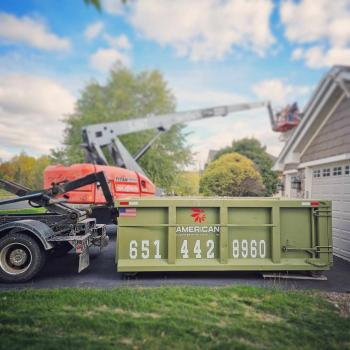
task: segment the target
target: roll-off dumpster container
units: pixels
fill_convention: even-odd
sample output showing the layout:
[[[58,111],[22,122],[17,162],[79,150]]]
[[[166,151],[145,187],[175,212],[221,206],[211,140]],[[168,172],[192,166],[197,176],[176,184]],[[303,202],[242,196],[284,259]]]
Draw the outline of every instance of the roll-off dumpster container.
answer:
[[[161,198],[153,198],[121,200],[116,203],[119,209],[116,263],[118,272],[161,271],[200,271],[229,270],[286,271],[290,270],[311,271],[320,271],[329,269],[332,264],[331,202],[312,200],[284,200],[276,198],[204,198],[165,197]]]

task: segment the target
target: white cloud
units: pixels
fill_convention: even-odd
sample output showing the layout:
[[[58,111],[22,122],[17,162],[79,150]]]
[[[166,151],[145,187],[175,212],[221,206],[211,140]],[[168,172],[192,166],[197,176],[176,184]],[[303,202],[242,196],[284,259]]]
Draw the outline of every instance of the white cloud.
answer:
[[[315,68],[319,68],[324,66],[324,60],[323,51],[322,47],[318,46],[315,46],[311,48],[307,50],[306,50],[302,56],[305,59],[307,66]]]
[[[108,13],[112,15],[121,15],[124,13],[124,9],[125,5],[123,4],[121,0],[102,0],[102,5],[104,10]]]
[[[303,57],[304,53],[304,52],[303,48],[299,48],[301,47],[294,49],[292,52],[292,60],[299,60]]]
[[[0,149],[0,162],[3,161],[10,160],[8,159],[12,158],[15,154],[6,150],[2,149]]]
[[[90,63],[92,67],[103,72],[106,72],[112,68],[114,64],[118,63],[127,67],[130,66],[130,60],[129,56],[125,53],[113,48],[107,48],[105,49],[100,49],[95,52],[90,58]]]
[[[182,106],[187,106],[191,109],[196,108],[204,108],[212,106],[216,106],[229,104],[233,104],[247,101],[246,97],[241,95],[225,91],[205,89],[191,89],[191,87],[187,87],[175,86],[174,91],[178,104]]]
[[[329,50],[328,51],[326,56],[325,57],[325,65],[332,66],[330,65],[340,64],[349,65],[350,61],[350,47],[348,48],[333,48]],[[350,27],[350,22],[349,25]]]
[[[173,1],[161,0],[137,1],[131,3],[131,13],[129,20],[139,33],[144,37],[155,41],[163,46],[168,45],[174,48],[177,54],[181,56],[188,56],[193,60],[221,59],[235,48],[243,48],[251,50],[262,56],[269,47],[275,40],[270,30],[269,20],[273,7],[273,2],[269,0],[253,0],[249,1],[241,0],[181,0]]]
[[[4,149],[9,149],[13,147],[25,150],[29,153],[44,153],[57,146],[62,142],[62,133],[64,129],[62,118],[65,114],[72,112],[74,108],[75,98],[67,89],[60,84],[50,79],[36,76],[20,74],[13,74],[0,76],[0,148],[4,154]]]
[[[290,41],[299,45],[312,45],[312,47],[304,48],[298,47],[292,54],[292,60],[304,59],[309,68],[317,68],[339,64],[349,63],[350,39],[350,0],[339,0],[335,1],[321,0],[302,0],[298,2],[291,0],[282,1],[280,12],[282,22],[285,26],[285,32],[286,36]]]
[[[168,83],[169,87],[176,97],[177,106],[179,110],[199,108],[204,108],[217,105],[229,104],[245,102],[248,100],[246,96],[231,89],[232,87],[232,81],[241,79],[241,74],[234,69],[226,68],[219,71],[217,69],[198,67],[194,67],[187,70],[177,70],[165,73],[165,79]]]
[[[291,85],[280,79],[271,79],[269,80],[265,80],[253,85],[252,89],[258,98],[271,101],[273,105],[282,106],[288,103],[296,101],[309,95],[311,91],[311,87],[304,85]]]
[[[2,12],[0,15],[0,39],[4,42],[19,44],[24,44],[39,49],[50,51],[66,51],[70,49],[71,45],[69,39],[60,37],[50,31],[45,23],[39,20],[24,16],[20,18],[13,15]]]
[[[118,36],[112,36],[106,33],[104,36],[104,38],[106,41],[111,47],[115,47],[123,50],[127,50],[131,49],[132,46],[128,38],[125,34],[122,34]]]
[[[100,21],[97,21],[97,22],[90,24],[86,29],[84,33],[85,38],[88,40],[92,40],[96,38],[96,37],[100,35],[104,27],[104,23]]]
[[[327,50],[321,46],[314,46],[310,48],[303,50],[299,57],[294,59],[304,59],[307,66],[311,68],[316,68],[329,67],[335,65],[349,65],[350,59],[350,48],[331,48]]]
[[[304,0],[297,2],[292,0],[288,0],[281,3],[281,18],[282,22],[286,27],[286,35],[289,40],[299,43],[308,43],[317,41],[322,39],[326,39],[331,42],[333,46],[343,46],[350,42],[350,28],[349,24],[350,16],[350,0],[344,0],[331,1],[327,0]]]

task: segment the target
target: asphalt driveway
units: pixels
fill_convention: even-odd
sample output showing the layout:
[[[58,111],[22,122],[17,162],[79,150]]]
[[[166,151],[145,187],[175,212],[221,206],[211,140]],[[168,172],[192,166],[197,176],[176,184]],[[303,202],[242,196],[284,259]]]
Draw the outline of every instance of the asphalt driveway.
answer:
[[[196,272],[141,273],[131,279],[123,279],[122,274],[117,272],[114,259],[115,257],[115,238],[112,233],[109,246],[105,248],[101,252],[96,248],[91,249],[90,266],[78,275],[77,269],[78,263],[76,254],[69,254],[60,258],[50,259],[40,274],[31,281],[26,283],[16,284],[0,284],[0,289],[17,288],[48,288],[71,287],[108,288],[112,288],[124,286],[160,286],[179,285],[220,286],[242,284],[254,286],[271,287],[278,287],[292,289],[317,289],[327,291],[346,292],[350,292],[350,263],[335,257],[334,266],[331,271],[328,271],[323,274],[329,279],[326,281],[314,280],[283,280],[277,279],[269,280],[265,280],[260,273],[250,272]]]

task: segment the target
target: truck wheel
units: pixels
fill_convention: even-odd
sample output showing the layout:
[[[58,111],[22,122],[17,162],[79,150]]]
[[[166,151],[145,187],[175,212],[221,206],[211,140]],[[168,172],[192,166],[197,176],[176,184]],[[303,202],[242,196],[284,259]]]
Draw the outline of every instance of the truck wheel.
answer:
[[[7,282],[24,282],[29,280],[37,274],[45,264],[45,259],[46,255],[44,251],[32,237],[24,233],[9,233],[0,239],[0,280]]]

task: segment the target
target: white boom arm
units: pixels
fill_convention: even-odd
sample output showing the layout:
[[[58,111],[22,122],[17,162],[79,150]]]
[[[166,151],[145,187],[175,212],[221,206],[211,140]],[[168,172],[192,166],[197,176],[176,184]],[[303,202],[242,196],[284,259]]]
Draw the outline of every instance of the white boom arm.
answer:
[[[102,150],[103,147],[107,147],[115,165],[121,166],[144,174],[142,168],[138,165],[137,161],[149,148],[158,136],[153,139],[139,151],[135,157],[131,156],[130,154],[122,144],[118,138],[118,136],[151,129],[157,129],[160,133],[168,130],[174,125],[202,119],[221,116],[225,116],[231,113],[263,107],[269,107],[269,103],[265,101],[263,102],[245,103],[221,106],[209,108],[178,112],[161,115],[153,115],[146,117],[120,121],[96,124],[86,126],[82,128],[84,144],[83,145],[86,151],[88,161],[99,164],[108,165],[107,160]]]

